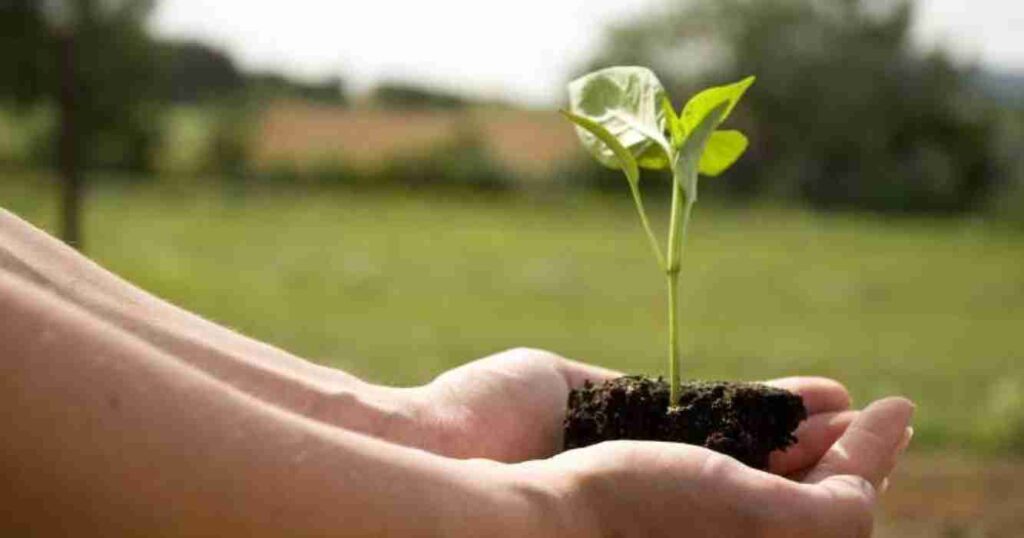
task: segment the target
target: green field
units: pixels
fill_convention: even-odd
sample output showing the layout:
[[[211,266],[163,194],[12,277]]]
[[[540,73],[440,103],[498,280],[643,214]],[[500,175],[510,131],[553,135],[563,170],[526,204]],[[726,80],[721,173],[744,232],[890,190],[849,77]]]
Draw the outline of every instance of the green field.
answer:
[[[542,199],[345,191],[289,192],[245,192],[223,186],[133,187],[108,183],[90,193],[86,223],[87,253],[104,265],[164,297],[246,333],[311,358],[384,383],[417,383],[453,365],[511,346],[535,346],[632,372],[662,373],[665,331],[663,281],[651,258],[628,199],[585,196]],[[698,205],[684,262],[683,305],[684,375],[718,378],[761,378],[789,374],[823,374],[846,381],[858,402],[891,393],[903,393],[918,401],[917,439],[928,445],[1024,454],[1024,231],[982,220],[892,219],[860,215],[822,215],[793,209],[705,207]],[[31,183],[0,174],[0,204],[48,230],[55,229],[54,189],[38,178]]]

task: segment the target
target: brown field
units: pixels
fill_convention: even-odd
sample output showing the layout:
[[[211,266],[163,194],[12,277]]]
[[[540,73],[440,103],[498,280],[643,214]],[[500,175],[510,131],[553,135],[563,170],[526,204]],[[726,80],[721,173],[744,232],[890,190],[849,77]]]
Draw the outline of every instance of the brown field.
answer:
[[[946,453],[922,454],[910,452],[893,476],[890,490],[883,496],[876,535],[881,538],[920,538],[929,537],[952,538],[1013,538],[1024,537],[1024,460],[996,460]]]
[[[463,110],[406,110],[359,108],[354,109],[297,102],[278,102],[271,104],[262,112],[257,133],[253,138],[253,160],[257,167],[268,167],[282,163],[299,166],[335,161],[358,167],[372,167],[391,159],[424,154],[453,141],[459,135],[479,136],[494,159],[512,172],[527,179],[548,173],[565,161],[581,154],[571,126],[555,112],[479,108]]]

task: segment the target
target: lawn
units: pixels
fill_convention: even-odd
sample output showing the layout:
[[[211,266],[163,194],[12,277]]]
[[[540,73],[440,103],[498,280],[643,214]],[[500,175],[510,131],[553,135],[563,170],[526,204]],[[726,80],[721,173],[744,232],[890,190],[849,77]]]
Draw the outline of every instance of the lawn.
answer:
[[[665,327],[663,280],[651,258],[628,199],[591,196],[533,198],[345,191],[244,191],[219,184],[170,187],[106,184],[90,192],[85,230],[88,254],[114,271],[168,299],[243,332],[315,360],[385,383],[420,383],[450,366],[511,346],[534,346],[632,372],[663,372]],[[682,305],[684,376],[756,379],[788,374],[823,374],[844,380],[859,403],[882,395],[902,392],[918,402],[916,443],[983,451],[1024,454],[1024,231],[979,219],[886,218],[854,214],[828,215],[783,208],[738,208],[698,205],[683,264]],[[38,177],[29,182],[0,174],[0,204],[47,230],[55,230],[54,190]]]

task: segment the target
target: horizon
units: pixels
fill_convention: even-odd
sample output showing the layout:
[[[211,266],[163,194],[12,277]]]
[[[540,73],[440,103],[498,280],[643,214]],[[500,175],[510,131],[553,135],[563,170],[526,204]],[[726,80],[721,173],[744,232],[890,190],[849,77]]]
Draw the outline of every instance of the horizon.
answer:
[[[501,101],[528,107],[549,107],[561,101],[565,82],[599,49],[607,26],[644,14],[659,0],[524,0],[515,4],[486,5],[458,0],[438,0],[429,4],[396,0],[360,3],[357,10],[343,4],[298,0],[288,3],[254,3],[243,0],[162,0],[149,24],[160,38],[197,41],[223,49],[242,71],[276,71],[305,81],[340,76],[349,95],[360,96],[385,81],[409,84],[478,100]],[[1024,49],[1016,35],[1024,35],[1024,3],[1005,3],[998,0],[928,0],[918,2],[913,31],[915,45],[921,49],[944,48],[962,65],[975,65],[994,71],[1024,73]]]

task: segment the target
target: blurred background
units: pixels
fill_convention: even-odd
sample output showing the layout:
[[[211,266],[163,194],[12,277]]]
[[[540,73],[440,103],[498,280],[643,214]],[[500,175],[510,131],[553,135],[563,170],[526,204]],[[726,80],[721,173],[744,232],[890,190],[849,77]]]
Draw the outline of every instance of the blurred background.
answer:
[[[585,158],[570,126],[557,115],[567,81],[598,66],[647,64],[661,76],[678,108],[697,89],[755,74],[759,79],[729,122],[749,135],[752,147],[735,167],[718,179],[704,179],[683,268],[684,376],[757,379],[800,372],[833,376],[849,384],[857,403],[896,392],[917,401],[915,448],[886,501],[880,536],[1017,536],[1024,524],[1024,58],[1024,4],[999,0],[573,0],[506,3],[378,0],[371,2],[160,0],[0,0],[0,205],[73,244],[105,266],[165,298],[260,339],[381,383],[418,384],[450,367],[510,346],[533,346],[639,374],[664,372],[664,284],[645,243],[622,176]],[[646,174],[643,189],[655,216],[667,214],[668,176]]]

